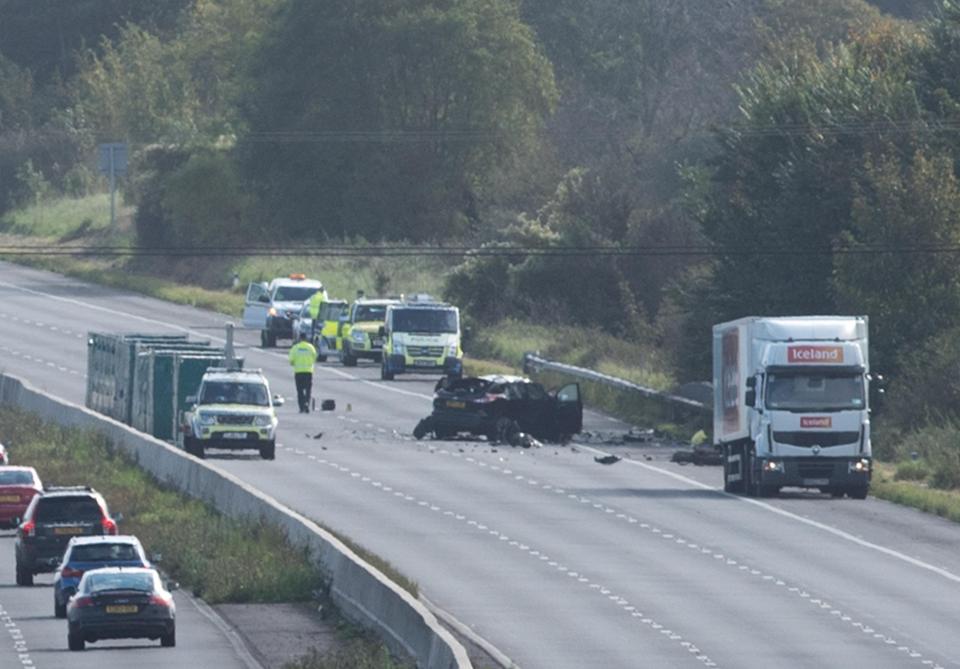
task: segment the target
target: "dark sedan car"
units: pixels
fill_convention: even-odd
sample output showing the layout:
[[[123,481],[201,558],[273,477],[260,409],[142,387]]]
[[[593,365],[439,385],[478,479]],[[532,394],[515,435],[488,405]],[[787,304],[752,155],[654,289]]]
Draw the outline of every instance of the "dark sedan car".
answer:
[[[442,439],[461,433],[484,435],[491,441],[509,441],[520,431],[544,440],[561,441],[582,430],[582,405],[578,383],[567,385],[555,392],[549,392],[540,384],[521,377],[492,375],[480,377],[455,378],[443,377],[436,386],[432,414],[420,422],[414,431],[414,436],[419,439],[431,433]]]
[[[172,647],[176,644],[175,606],[173,597],[163,584],[158,573],[154,569],[109,567],[87,571],[80,581],[76,595],[70,599],[67,610],[68,626],[68,648],[73,651],[83,651],[86,643],[107,639],[136,638],[159,639],[163,647]]]

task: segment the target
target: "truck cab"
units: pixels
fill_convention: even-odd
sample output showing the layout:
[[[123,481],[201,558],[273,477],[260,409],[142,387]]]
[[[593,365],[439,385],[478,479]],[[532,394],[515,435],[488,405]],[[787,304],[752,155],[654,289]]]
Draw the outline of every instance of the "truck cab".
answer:
[[[302,305],[316,292],[324,288],[319,280],[309,279],[303,274],[291,274],[287,277],[279,277],[268,282],[250,283],[247,290],[243,315],[243,324],[245,328],[259,329],[261,333],[261,346],[266,348],[275,346],[278,339],[293,339],[293,321],[298,318]]]
[[[872,458],[868,401],[869,371],[867,317],[819,317],[748,318],[714,326],[714,442],[723,452],[725,490],[753,495],[774,494],[784,487],[814,488],[835,496],[866,497],[870,482]]]
[[[387,306],[384,324],[380,333],[383,339],[383,350],[381,366],[381,380],[392,380],[396,374],[411,373],[437,373],[460,378],[463,372],[461,340],[461,328],[459,310],[454,306],[433,301],[428,298],[418,298]]]

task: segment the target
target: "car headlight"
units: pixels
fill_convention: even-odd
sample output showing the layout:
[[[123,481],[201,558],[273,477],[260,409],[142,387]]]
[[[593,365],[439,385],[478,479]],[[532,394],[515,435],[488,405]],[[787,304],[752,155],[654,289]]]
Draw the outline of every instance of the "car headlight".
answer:
[[[272,416],[268,415],[259,415],[254,417],[254,421],[253,422],[255,426],[270,426],[272,423]]]
[[[272,317],[276,317],[278,315],[278,311],[275,307],[271,307],[268,311],[268,315]]]
[[[457,343],[451,343],[448,348],[448,355],[451,357],[457,357],[458,353],[458,348],[459,348]]]
[[[351,338],[354,342],[359,343],[365,343],[366,339],[365,333],[361,331],[351,331]]]
[[[393,350],[394,354],[401,355],[405,354],[405,348],[403,343],[395,342],[393,344]]]
[[[201,425],[207,425],[205,426],[214,425],[216,422],[217,418],[215,414],[199,414],[198,419],[198,423]]]

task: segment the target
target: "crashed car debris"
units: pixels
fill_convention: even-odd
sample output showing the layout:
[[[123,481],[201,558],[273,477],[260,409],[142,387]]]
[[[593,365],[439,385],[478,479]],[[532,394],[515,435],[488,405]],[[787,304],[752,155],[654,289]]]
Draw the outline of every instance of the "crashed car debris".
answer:
[[[432,414],[418,422],[413,434],[418,440],[430,434],[439,439],[450,438],[462,433],[487,436],[487,440],[525,446],[535,445],[535,439],[562,442],[581,431],[583,408],[578,384],[570,384],[550,393],[540,384],[523,377],[500,375],[489,375],[480,377],[451,378],[446,376],[436,384]]]

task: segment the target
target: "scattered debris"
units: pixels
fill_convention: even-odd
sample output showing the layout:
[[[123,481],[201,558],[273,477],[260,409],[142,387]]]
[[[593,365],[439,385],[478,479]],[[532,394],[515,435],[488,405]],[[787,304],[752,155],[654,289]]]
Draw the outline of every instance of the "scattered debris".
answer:
[[[691,450],[680,450],[673,453],[670,461],[680,464],[693,464],[702,466],[707,465],[722,465],[722,458],[719,451],[709,444],[705,444]]]
[[[594,456],[594,461],[600,464],[607,465],[611,465],[618,462],[622,459],[615,455],[610,454],[602,457],[598,456]]]
[[[318,439],[322,438],[324,433],[323,432],[319,432],[312,436],[312,439]]]
[[[336,407],[335,400],[331,399],[327,399],[322,401],[321,407],[322,411],[334,411]]]

